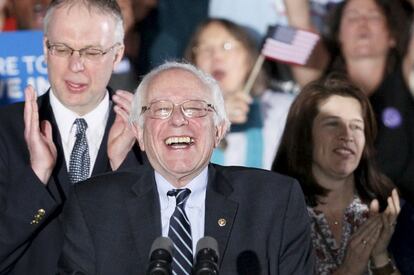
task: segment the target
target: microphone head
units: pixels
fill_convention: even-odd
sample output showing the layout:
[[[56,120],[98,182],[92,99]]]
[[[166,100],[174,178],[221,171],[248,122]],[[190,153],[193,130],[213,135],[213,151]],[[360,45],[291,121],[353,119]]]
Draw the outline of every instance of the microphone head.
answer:
[[[172,255],[173,248],[173,244],[171,240],[167,237],[161,237],[163,236],[156,238],[153,243],[150,250],[149,256],[150,260],[154,255],[151,255],[155,252],[164,250],[167,254]]]
[[[198,241],[196,247],[196,255],[198,255],[201,250],[206,249],[210,249],[215,252],[215,255],[218,259],[219,257],[219,253],[217,240],[213,238],[208,236],[205,236]]]
[[[173,248],[173,243],[169,238],[165,237],[159,237],[155,239],[151,247],[149,255],[149,264],[147,270],[147,275],[170,275],[171,273],[172,252]]]
[[[218,243],[214,238],[206,236],[202,238],[197,242],[196,251],[196,262],[193,268],[192,275],[219,275],[218,264],[219,253],[218,250]]]

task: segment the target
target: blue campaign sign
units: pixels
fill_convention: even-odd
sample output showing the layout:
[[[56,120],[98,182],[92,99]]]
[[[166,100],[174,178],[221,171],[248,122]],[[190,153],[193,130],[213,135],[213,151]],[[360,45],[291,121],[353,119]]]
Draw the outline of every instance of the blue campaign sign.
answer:
[[[40,31],[18,31],[16,32],[0,32],[0,105],[7,104],[24,100],[24,89],[28,84],[32,85],[39,94],[43,93],[48,89],[49,85],[47,74],[47,67],[44,59],[42,42],[44,34]]]

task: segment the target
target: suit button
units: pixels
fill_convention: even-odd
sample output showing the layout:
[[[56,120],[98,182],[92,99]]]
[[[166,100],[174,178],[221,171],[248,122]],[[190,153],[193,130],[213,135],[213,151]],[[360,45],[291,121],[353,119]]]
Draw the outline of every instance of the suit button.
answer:
[[[45,210],[43,209],[39,209],[37,212],[40,217],[43,217],[45,214]]]
[[[38,224],[41,219],[45,216],[45,210],[41,208],[41,210],[40,208],[34,216],[34,219],[29,223],[31,224]]]

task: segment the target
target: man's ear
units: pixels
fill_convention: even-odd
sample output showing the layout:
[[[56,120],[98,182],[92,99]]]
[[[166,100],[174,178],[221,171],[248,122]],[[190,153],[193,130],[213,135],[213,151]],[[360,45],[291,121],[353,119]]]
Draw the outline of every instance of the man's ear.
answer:
[[[43,40],[43,53],[45,61],[46,65],[47,64],[48,56],[47,52],[48,54],[48,51],[46,43],[47,39],[44,35]]]
[[[217,126],[216,126],[215,143],[215,149],[219,144],[220,142],[224,137],[227,132],[227,127],[225,123],[223,122],[222,122]]]
[[[143,128],[141,128],[138,124],[138,122],[133,122],[131,127],[134,134],[139,144],[141,150],[144,151],[145,151],[145,148],[143,140]]]
[[[113,64],[113,70],[115,69],[118,64],[119,64],[123,57],[125,49],[125,47],[122,43],[122,45],[116,47],[116,51],[114,56],[115,58]]]

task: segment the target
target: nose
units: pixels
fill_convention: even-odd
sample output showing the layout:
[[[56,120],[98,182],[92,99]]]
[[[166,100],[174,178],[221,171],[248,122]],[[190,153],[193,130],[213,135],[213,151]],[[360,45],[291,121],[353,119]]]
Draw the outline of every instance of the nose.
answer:
[[[70,56],[69,57],[69,64],[71,71],[75,72],[79,72],[84,70],[84,62],[83,58],[78,51],[74,51],[72,55]]]
[[[219,47],[215,47],[211,49],[210,55],[211,59],[220,59],[224,57],[224,49],[223,49]]]
[[[358,25],[364,27],[368,26],[368,24],[370,20],[368,16],[366,15],[362,15],[358,17],[357,21]]]
[[[182,110],[181,106],[175,106],[173,110],[170,118],[170,122],[175,126],[180,126],[189,124],[188,123],[188,119],[184,114]]]
[[[339,139],[342,141],[347,142],[352,142],[354,139],[351,127],[347,125],[343,124],[345,125],[342,125],[339,135]]]

